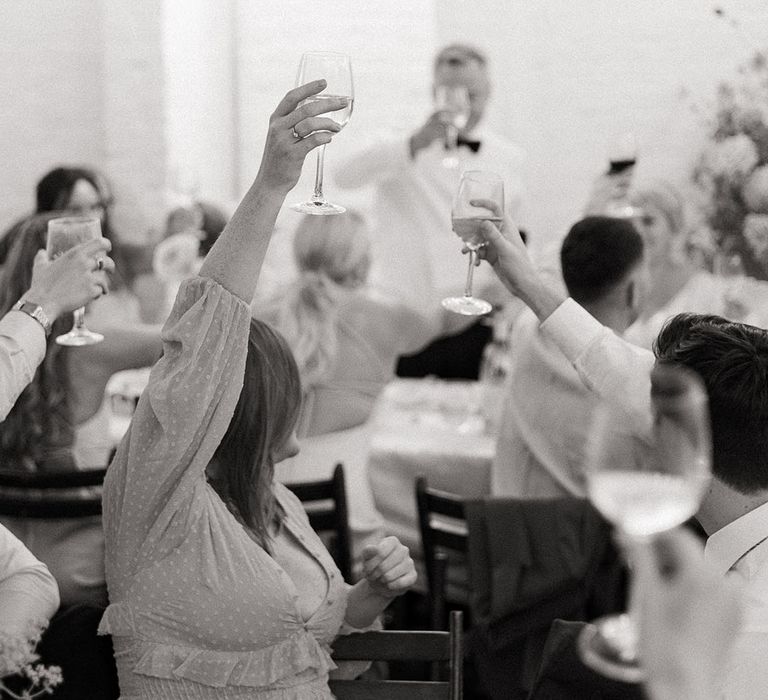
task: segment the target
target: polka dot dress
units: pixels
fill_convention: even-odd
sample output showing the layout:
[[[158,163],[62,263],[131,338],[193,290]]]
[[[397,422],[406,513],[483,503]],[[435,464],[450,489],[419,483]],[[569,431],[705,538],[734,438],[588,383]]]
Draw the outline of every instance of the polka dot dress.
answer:
[[[289,537],[292,545],[278,549],[303,558],[314,568],[312,609],[323,598],[312,613],[287,571],[248,534],[205,479],[205,469],[228,426],[242,387],[250,319],[249,306],[213,281],[199,278],[184,283],[163,332],[164,354],[152,370],[149,384],[137,407],[133,422],[113,461],[105,483],[103,516],[106,545],[106,573],[111,603],[103,617],[99,632],[112,634],[123,699],[256,698],[267,700],[326,700],[332,697],[327,685],[328,670],[335,668],[328,651],[344,620],[348,588],[294,496],[278,483],[274,485],[276,497],[286,514],[283,537]]]

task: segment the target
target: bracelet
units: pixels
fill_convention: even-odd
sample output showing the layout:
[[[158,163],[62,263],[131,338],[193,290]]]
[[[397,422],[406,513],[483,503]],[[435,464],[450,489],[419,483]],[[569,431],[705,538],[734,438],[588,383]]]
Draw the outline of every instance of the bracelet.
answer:
[[[41,325],[45,333],[45,336],[48,337],[52,330],[52,323],[43,310],[41,306],[32,302],[21,299],[13,306],[11,310],[20,311],[27,314]]]

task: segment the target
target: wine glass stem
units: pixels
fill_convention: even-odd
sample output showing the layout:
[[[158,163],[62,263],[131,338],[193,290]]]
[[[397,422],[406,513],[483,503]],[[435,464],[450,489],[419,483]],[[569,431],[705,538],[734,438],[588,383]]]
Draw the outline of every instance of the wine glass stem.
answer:
[[[464,297],[472,297],[472,292],[473,276],[475,265],[476,251],[470,248],[469,253],[469,264],[465,287]]]
[[[82,330],[85,326],[85,321],[84,317],[85,311],[84,307],[80,307],[75,309],[73,313],[74,319],[73,328],[77,330]]]
[[[324,159],[326,144],[324,144],[318,149],[317,156],[316,175],[313,196],[313,201],[318,202],[323,202],[324,198],[322,189],[323,185]]]

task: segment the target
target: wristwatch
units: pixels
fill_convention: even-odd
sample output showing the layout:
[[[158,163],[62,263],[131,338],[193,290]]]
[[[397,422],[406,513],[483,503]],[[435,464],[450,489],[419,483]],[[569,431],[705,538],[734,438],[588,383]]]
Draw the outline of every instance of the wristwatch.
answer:
[[[46,337],[50,335],[52,328],[52,323],[40,305],[21,299],[12,308],[12,310],[21,311],[27,314],[37,321],[43,327]]]

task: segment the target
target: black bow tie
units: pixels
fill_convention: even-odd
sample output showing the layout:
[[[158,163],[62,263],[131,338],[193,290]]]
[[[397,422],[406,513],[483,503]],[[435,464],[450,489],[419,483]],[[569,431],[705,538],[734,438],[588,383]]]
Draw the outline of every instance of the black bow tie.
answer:
[[[473,153],[477,153],[481,146],[481,141],[477,140],[472,140],[459,136],[457,140],[457,146],[464,146],[470,149]]]

